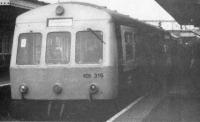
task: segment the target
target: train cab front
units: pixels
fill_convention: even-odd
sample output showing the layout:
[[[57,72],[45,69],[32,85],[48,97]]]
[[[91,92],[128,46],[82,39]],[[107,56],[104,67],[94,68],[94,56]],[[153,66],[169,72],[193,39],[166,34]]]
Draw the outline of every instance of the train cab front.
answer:
[[[55,102],[62,101],[60,102],[75,101],[87,101],[110,100],[116,98],[118,89],[117,58],[117,51],[113,25],[110,21],[110,19],[95,19],[93,15],[87,15],[85,20],[82,20],[82,16],[79,18],[80,14],[74,12],[75,6],[67,5],[63,5],[63,7],[59,7],[59,5],[52,5],[35,10],[19,17],[18,17],[16,25],[14,38],[10,71],[12,99],[24,103],[34,102],[38,105],[38,102],[48,102],[46,108],[48,114],[51,102]],[[82,14],[86,15],[90,9],[102,14],[102,11],[89,7],[85,7],[89,10],[84,9],[84,6],[78,6],[83,9]],[[35,13],[44,12],[48,12],[49,13],[42,17]],[[63,10],[64,8],[67,14],[66,16]],[[30,16],[33,19],[29,19]],[[39,107],[45,107],[45,105]]]

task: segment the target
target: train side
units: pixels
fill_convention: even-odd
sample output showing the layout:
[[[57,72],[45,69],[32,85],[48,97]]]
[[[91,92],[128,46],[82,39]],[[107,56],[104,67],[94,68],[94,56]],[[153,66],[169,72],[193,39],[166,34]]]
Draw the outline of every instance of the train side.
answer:
[[[120,16],[115,13],[111,13],[115,21],[116,32],[118,45],[118,58],[119,64],[118,62],[119,80],[119,90],[120,94],[131,94],[136,96],[140,96],[149,93],[158,88],[165,86],[166,78],[168,73],[166,69],[167,69],[167,59],[172,60],[169,58],[172,54],[167,54],[169,50],[171,45],[168,44],[170,39],[166,39],[166,34],[170,38],[167,32],[160,28],[155,27],[142,22],[131,18],[128,16],[120,15]]]

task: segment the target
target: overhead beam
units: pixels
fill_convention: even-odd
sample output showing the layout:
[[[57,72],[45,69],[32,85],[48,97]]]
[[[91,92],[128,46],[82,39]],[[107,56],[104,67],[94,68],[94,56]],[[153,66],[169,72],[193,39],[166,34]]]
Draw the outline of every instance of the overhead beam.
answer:
[[[10,0],[1,0],[0,2],[0,6],[5,5],[10,5]]]
[[[41,6],[41,5],[30,2],[22,0],[10,0],[10,4],[13,6],[26,9],[33,9]]]
[[[25,9],[32,9],[42,6],[40,5],[45,5],[45,3],[41,2],[38,1],[38,5],[37,3],[30,2],[32,1],[24,0],[1,0],[0,5],[1,6],[12,6]]]

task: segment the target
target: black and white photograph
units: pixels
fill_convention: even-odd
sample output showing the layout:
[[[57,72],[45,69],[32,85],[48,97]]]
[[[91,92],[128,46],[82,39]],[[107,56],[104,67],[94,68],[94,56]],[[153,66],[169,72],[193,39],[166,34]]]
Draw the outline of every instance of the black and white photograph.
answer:
[[[66,122],[200,122],[200,0],[0,0],[0,121],[17,122],[31,122],[35,121],[46,122],[57,122],[61,121]]]

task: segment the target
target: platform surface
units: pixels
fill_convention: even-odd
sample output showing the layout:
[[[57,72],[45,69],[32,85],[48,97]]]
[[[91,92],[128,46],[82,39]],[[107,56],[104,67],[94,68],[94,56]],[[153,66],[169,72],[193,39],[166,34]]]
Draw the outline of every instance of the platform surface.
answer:
[[[108,122],[112,122],[110,120],[113,122],[200,122],[200,94],[199,90],[193,83],[189,78],[184,77],[182,78],[177,80],[171,87],[166,90],[162,90],[148,96],[143,99],[136,104],[134,105],[128,110],[122,114],[119,115],[113,119],[108,120]]]

